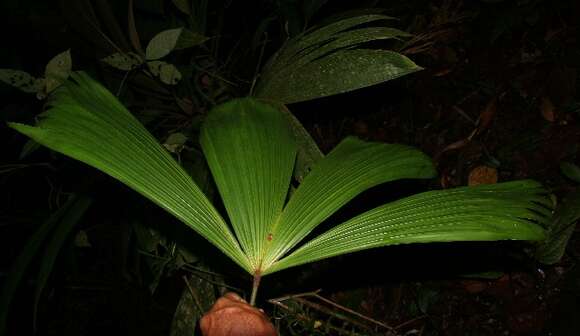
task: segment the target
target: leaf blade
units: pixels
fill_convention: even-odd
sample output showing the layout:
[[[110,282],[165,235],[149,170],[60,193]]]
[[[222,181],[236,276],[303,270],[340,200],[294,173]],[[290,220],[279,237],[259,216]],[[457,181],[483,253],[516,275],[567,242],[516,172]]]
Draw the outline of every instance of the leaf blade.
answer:
[[[428,178],[435,175],[435,171],[430,159],[418,150],[407,146],[365,142],[350,136],[344,140],[332,151],[318,162],[293,194],[273,231],[273,241],[269,246],[269,250],[264,263],[266,269],[312,231],[319,224],[345,204],[363,191],[379,184],[403,178]]]
[[[296,151],[296,146],[293,135],[284,116],[274,107],[250,98],[232,100],[215,108],[208,116],[202,128],[200,140],[205,155],[223,200],[233,227],[243,249],[248,256],[254,270],[260,270],[264,244],[271,227],[281,213],[288,190]]]
[[[283,102],[287,104],[294,103],[351,91],[394,79],[422,70],[422,69],[405,56],[391,51],[363,49],[343,49],[297,68],[289,67],[277,73],[276,77],[267,82],[263,88],[258,92],[258,97],[262,97]]]
[[[244,269],[250,271],[248,261],[226,224],[212,205],[192,179],[145,128],[126,109],[111,93],[84,73],[72,73],[75,83],[67,82],[65,87],[56,93],[55,99],[51,102],[52,108],[45,113],[36,127],[10,122],[9,126],[50,148],[96,168],[129,186],[172,214],[216,246]]]
[[[362,43],[388,39],[396,39],[411,35],[397,29],[384,27],[359,27],[359,26],[394,18],[379,14],[365,14],[338,20],[325,26],[309,30],[288,41],[268,62],[262,72],[256,91],[258,97],[273,99],[287,104],[346,92],[384,82],[422,69],[404,56],[392,51],[363,49],[358,49]]]
[[[145,56],[146,60],[157,60],[168,55],[172,51],[174,50],[178,42],[180,36],[182,32],[183,28],[177,28],[165,30],[155,35],[148,44],[145,51]]]
[[[267,272],[270,273],[309,262],[366,249],[399,244],[459,241],[480,241],[510,239],[539,240],[545,237],[544,230],[534,222],[545,223],[550,216],[549,203],[540,185],[533,181],[516,181],[491,185],[483,185],[476,187],[468,187],[422,193],[378,207],[337,226],[307,243],[288,256],[273,265]]]

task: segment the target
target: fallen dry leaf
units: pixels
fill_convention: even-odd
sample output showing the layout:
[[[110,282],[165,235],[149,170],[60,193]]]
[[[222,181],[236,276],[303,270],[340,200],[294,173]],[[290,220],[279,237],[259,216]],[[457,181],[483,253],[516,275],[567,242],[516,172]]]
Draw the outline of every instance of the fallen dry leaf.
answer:
[[[491,167],[485,166],[477,166],[470,171],[468,179],[468,186],[472,186],[484,184],[495,184],[498,180],[498,176],[497,169]]]
[[[550,99],[550,98],[546,97],[542,97],[541,104],[541,112],[544,119],[550,122],[554,122],[555,120],[555,109],[554,105]]]

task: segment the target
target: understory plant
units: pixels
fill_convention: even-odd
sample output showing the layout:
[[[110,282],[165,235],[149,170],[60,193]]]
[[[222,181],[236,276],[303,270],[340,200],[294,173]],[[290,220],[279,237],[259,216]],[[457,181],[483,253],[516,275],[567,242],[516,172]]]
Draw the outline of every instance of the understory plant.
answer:
[[[254,304],[261,277],[292,267],[339,255],[372,248],[398,244],[459,241],[483,241],[509,239],[540,240],[544,238],[543,224],[549,219],[551,202],[545,196],[545,191],[537,182],[529,180],[425,192],[374,208],[332,228],[307,242],[302,242],[313,230],[354,197],[376,185],[400,179],[425,179],[435,176],[435,170],[429,158],[417,149],[402,145],[367,142],[351,137],[344,139],[329,153],[315,162],[295,190],[291,186],[300,141],[287,114],[279,105],[251,97],[232,100],[217,106],[209,113],[202,126],[199,140],[227,213],[227,219],[220,214],[200,189],[169,153],[108,90],[82,72],[78,72],[51,96],[49,109],[42,114],[36,126],[10,123],[11,127],[48,147],[94,167],[122,182],[168,211],[210,242],[254,278],[250,303]]]

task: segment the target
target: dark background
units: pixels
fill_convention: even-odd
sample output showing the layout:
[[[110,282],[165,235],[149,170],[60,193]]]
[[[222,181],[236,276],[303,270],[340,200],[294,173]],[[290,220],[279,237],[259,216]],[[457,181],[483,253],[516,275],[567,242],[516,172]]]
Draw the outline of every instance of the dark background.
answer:
[[[390,45],[426,69],[416,74],[355,92],[289,105],[290,109],[302,122],[325,153],[350,134],[372,141],[403,143],[419,147],[434,159],[440,176],[428,184],[401,182],[375,188],[354,200],[328,222],[335,223],[382,203],[431,188],[452,187],[469,184],[476,166],[494,167],[500,182],[530,177],[541,182],[559,197],[576,187],[559,172],[561,161],[578,162],[580,104],[577,89],[580,60],[577,1],[514,0],[370,1],[329,1],[307,19],[301,0],[257,1],[210,1],[205,35],[213,38],[202,48],[172,55],[173,63],[190,66],[189,86],[174,88],[139,75],[128,79],[122,101],[161,140],[176,129],[188,135],[188,145],[195,149],[197,126],[209,109],[218,102],[247,94],[258,62],[267,59],[287,38],[336,14],[378,8],[399,19],[391,25],[422,37],[413,43]],[[249,288],[249,278],[194,234],[150,202],[96,170],[41,147],[20,159],[26,139],[4,125],[7,120],[31,123],[44,107],[42,101],[0,82],[0,285],[6,282],[14,261],[40,225],[73,194],[91,197],[92,204],[64,242],[40,298],[36,323],[38,335],[93,335],[110,334],[169,335],[175,310],[185,287],[183,277],[198,274],[182,262],[214,270],[226,284],[243,291]],[[394,327],[400,335],[577,335],[580,326],[577,315],[580,309],[579,237],[576,231],[561,262],[550,266],[542,265],[529,256],[530,246],[523,243],[444,244],[387,248],[336,258],[264,278],[259,305],[274,317],[278,313],[267,299],[321,288],[326,297]],[[124,52],[132,49],[127,33],[127,1],[52,1],[30,0],[0,2],[0,68],[18,69],[40,76],[47,62],[58,53],[71,49],[74,70],[86,70],[115,92],[124,74],[98,61],[116,50],[95,27]],[[21,281],[10,309],[7,335],[32,335],[34,295],[44,255],[39,251]],[[169,0],[136,1],[134,14],[142,45],[158,32],[188,22]],[[166,239],[155,245],[156,256],[171,259],[161,269],[145,256],[134,226],[158,229]],[[267,20],[268,41],[261,60],[254,41],[256,31]],[[178,258],[170,253],[171,241],[193,248],[194,259]],[[187,97],[193,102],[188,108],[181,108],[174,97]],[[206,75],[211,72],[236,84],[228,86]],[[482,280],[482,272],[494,272],[490,278]],[[466,140],[475,129],[478,135]]]

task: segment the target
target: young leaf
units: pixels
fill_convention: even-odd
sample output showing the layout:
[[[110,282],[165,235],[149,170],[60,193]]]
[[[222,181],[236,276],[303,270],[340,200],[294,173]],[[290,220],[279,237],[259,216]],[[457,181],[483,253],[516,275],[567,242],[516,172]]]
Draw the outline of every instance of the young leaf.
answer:
[[[97,168],[124,183],[162,207],[199,233],[247,271],[252,272],[249,263],[227,225],[200,189],[159,143],[113,95],[83,72],[71,74],[74,82],[70,81],[61,89],[55,93],[55,98],[50,102],[52,106],[35,127],[16,123],[8,123],[11,127],[50,148]]]
[[[148,68],[154,76],[158,77],[164,83],[170,85],[174,85],[178,83],[182,76],[178,69],[174,65],[161,61],[148,61],[147,64]]]
[[[535,223],[547,223],[551,214],[549,208],[551,204],[540,185],[536,182],[528,180],[427,192],[384,205],[362,214],[332,229],[300,247],[293,253],[277,262],[264,273],[272,273],[290,267],[330,257],[371,248],[400,244],[436,242],[498,240],[507,239],[540,240],[544,238],[544,230]]]
[[[156,60],[161,58],[167,55],[172,51],[173,51],[182,32],[183,28],[176,28],[163,31],[154,36],[147,46],[145,54],[147,60]]]
[[[48,62],[45,69],[45,84],[44,93],[46,94],[50,93],[65,82],[69,76],[72,70],[72,60],[70,50],[68,50],[57,55]]]
[[[172,2],[176,7],[178,9],[185,14],[190,15],[191,15],[191,5],[189,0],[172,0]]]
[[[171,51],[190,48],[201,44],[210,39],[202,35],[183,28],[178,28],[176,29],[170,29],[159,33],[151,40],[146,49],[145,55],[147,60],[157,60],[168,55]]]
[[[271,231],[272,236],[263,266],[265,270],[311,232],[315,227],[360,193],[376,185],[390,181],[406,178],[432,178],[436,173],[430,159],[424,154],[418,150],[407,146],[365,142],[350,136],[344,140],[326,156],[317,163],[292,196],[278,221]]]
[[[260,270],[265,246],[272,224],[276,222],[281,213],[287,194],[296,152],[296,142],[285,118],[280,111],[270,105],[246,98],[234,100],[214,108],[209,114],[202,128],[200,140],[205,155],[217,185],[236,235],[254,270]]]

